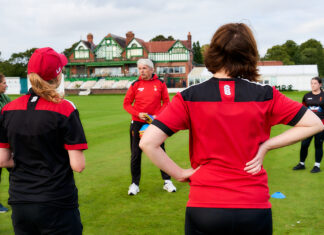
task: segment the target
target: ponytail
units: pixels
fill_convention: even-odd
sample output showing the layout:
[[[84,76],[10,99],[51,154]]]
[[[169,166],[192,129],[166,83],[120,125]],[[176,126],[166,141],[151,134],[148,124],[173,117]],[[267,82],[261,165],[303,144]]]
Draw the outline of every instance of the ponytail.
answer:
[[[43,98],[50,102],[59,103],[62,99],[62,98],[56,90],[60,84],[60,80],[57,78],[52,79],[48,81],[43,80],[38,74],[34,73],[29,73],[28,77],[31,83],[33,91],[38,95]]]

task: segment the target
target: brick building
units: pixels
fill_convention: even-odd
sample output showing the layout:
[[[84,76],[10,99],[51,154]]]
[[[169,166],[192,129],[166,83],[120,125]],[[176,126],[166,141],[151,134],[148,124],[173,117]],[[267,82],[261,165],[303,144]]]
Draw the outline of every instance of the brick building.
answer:
[[[186,87],[188,74],[192,69],[192,58],[193,60],[191,36],[189,32],[186,40],[160,41],[152,41],[146,42],[142,39],[136,38],[134,32],[128,31],[125,38],[113,34],[109,34],[103,38],[96,47],[93,43],[93,38],[92,34],[88,34],[87,41],[80,40],[72,52],[68,57],[69,62],[66,67],[66,71],[67,79],[97,79],[101,78],[110,79],[126,79],[133,80],[137,78],[137,68],[136,63],[139,58],[148,58],[153,61],[155,68],[155,72],[160,78],[164,79],[168,87]]]

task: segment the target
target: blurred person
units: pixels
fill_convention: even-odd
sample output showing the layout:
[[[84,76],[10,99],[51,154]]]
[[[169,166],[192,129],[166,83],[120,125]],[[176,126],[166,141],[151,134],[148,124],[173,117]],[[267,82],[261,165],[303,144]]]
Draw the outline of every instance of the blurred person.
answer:
[[[160,80],[156,74],[154,74],[154,66],[152,61],[148,59],[138,59],[137,65],[140,76],[129,88],[125,96],[123,106],[126,111],[132,115],[132,119],[130,127],[130,136],[131,158],[131,166],[132,184],[129,186],[128,195],[135,195],[140,191],[139,186],[141,174],[141,157],[142,151],[139,147],[139,143],[140,139],[139,132],[141,129],[148,121],[147,114],[152,115],[153,118],[163,110],[169,103],[169,95],[164,81]],[[169,192],[176,192],[176,188],[173,184],[169,175],[162,171],[161,172],[162,178],[164,181],[163,189]],[[165,152],[164,143],[161,143],[161,147]]]
[[[316,134],[305,139],[301,141],[300,158],[300,162],[292,170],[301,170],[305,169],[305,161],[307,157],[308,153],[308,149],[314,136],[315,156],[315,162],[314,166],[311,171],[311,173],[316,173],[320,172],[320,164],[322,159],[323,153],[323,142],[324,132],[320,132]],[[311,89],[312,91],[304,95],[302,102],[306,107],[317,115],[322,121],[324,124],[324,93],[322,89],[321,90],[322,84],[322,79],[318,77],[311,78]]]
[[[6,79],[4,75],[0,73],[0,111],[6,104],[10,102],[10,98],[5,94],[4,94],[8,86],[6,82]],[[8,208],[4,207],[0,202],[0,213],[4,213],[8,212]],[[1,178],[2,168],[0,168],[0,181],[1,183]],[[7,167],[8,171],[10,170]]]
[[[292,144],[323,130],[323,124],[317,116],[301,104],[290,99],[283,95],[273,87],[256,83],[259,76],[257,67],[258,55],[256,42],[250,28],[242,23],[230,23],[220,27],[213,36],[210,46],[205,55],[205,64],[209,71],[213,73],[213,77],[205,82],[188,88],[175,96],[170,104],[153,122],[148,128],[141,139],[140,146],[153,163],[180,182],[189,181],[190,187],[189,199],[186,210],[185,229],[185,235],[212,234],[268,235],[272,234],[272,216],[267,176],[266,172],[262,165],[266,153],[271,150]],[[160,144],[176,132],[185,129],[189,129],[189,137],[190,159],[192,168],[184,169],[180,167],[160,148]],[[277,136],[270,138],[271,127],[277,124],[286,124],[294,127]]]
[[[27,73],[32,87],[27,94],[15,100],[4,106],[1,113],[0,132],[0,167],[11,167],[9,182],[9,203],[12,209],[12,221],[15,234],[33,235],[38,234],[66,234],[81,235],[83,230],[78,206],[78,191],[74,180],[73,171],[82,172],[85,167],[85,161],[83,150],[88,148],[82,125],[79,118],[79,113],[73,103],[62,98],[56,90],[61,81],[63,67],[68,63],[67,59],[63,54],[59,54],[49,47],[35,50],[28,63]]]

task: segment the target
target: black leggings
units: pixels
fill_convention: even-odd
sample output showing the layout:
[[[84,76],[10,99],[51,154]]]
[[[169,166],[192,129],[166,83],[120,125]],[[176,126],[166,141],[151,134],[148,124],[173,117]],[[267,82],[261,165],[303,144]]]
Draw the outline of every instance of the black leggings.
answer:
[[[315,147],[315,162],[316,162],[320,163],[322,159],[323,153],[323,134],[324,132],[321,132],[314,135],[315,143],[314,141]],[[306,158],[307,158],[308,150],[310,144],[313,137],[312,135],[311,137],[310,137],[306,139],[301,142],[300,157],[300,162],[305,162]]]
[[[186,211],[185,230],[186,235],[248,235],[272,235],[272,214],[271,209],[244,209],[222,208],[209,208],[187,207]]]

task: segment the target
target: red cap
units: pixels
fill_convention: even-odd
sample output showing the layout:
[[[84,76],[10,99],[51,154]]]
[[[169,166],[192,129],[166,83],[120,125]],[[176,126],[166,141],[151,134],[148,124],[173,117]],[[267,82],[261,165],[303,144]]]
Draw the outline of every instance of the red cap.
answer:
[[[68,61],[65,55],[61,54],[58,53],[51,48],[49,47],[45,47],[47,48],[42,48],[35,50],[35,51],[32,55],[28,63],[27,74],[34,73],[38,74],[43,80],[48,81],[55,78],[59,75],[63,68],[68,62]]]

